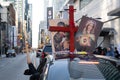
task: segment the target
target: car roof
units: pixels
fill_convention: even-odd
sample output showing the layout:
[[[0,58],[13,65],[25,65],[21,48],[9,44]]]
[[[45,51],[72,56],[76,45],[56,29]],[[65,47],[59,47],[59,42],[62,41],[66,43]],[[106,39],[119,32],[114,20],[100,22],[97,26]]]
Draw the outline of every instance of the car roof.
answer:
[[[99,62],[101,63],[97,64],[81,64],[79,63],[78,65],[78,61],[81,61],[77,58],[76,58],[72,61],[68,60],[70,59],[65,59],[55,60],[51,66],[50,66],[47,78],[46,80],[75,80],[73,79],[78,80],[112,80],[110,79],[115,80],[119,80],[120,78],[120,71],[111,63],[107,60],[100,58],[99,57]]]
[[[66,60],[62,60],[56,61],[50,66],[48,74],[50,75],[47,76],[47,80],[68,80],[69,79],[69,75],[67,67],[66,63],[67,65],[67,60],[65,59]],[[59,75],[57,74],[59,71]],[[62,63],[62,67],[61,65]],[[54,78],[54,76],[55,76],[55,77]],[[61,78],[61,76],[62,76],[62,77]]]

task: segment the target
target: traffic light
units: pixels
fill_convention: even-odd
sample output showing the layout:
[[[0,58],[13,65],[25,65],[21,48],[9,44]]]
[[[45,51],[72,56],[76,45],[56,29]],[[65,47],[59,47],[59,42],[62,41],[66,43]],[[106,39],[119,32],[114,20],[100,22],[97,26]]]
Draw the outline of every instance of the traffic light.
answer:
[[[46,36],[46,43],[49,43],[50,38],[48,37],[50,36]]]
[[[22,39],[22,34],[19,34],[18,37],[20,39]]]

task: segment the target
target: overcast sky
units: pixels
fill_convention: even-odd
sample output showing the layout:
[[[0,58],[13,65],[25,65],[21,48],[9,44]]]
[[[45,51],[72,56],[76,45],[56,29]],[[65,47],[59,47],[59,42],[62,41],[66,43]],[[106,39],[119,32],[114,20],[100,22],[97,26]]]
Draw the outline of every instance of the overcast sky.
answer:
[[[43,4],[43,0],[29,0],[29,3],[32,3],[32,8],[33,6],[32,10],[33,8],[32,12],[33,16],[32,14],[33,20],[32,24],[33,36],[32,34],[33,38],[32,36],[33,45],[32,43],[33,46],[31,47],[36,48],[38,47],[38,38],[39,24],[42,19],[43,21],[44,15],[44,13],[43,6],[44,8]]]

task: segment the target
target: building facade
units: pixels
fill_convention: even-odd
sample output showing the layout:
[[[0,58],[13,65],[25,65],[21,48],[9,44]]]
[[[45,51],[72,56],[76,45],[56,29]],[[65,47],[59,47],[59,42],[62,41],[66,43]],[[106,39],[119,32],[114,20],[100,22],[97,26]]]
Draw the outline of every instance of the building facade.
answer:
[[[47,28],[48,26],[48,21],[47,23],[48,19],[48,17],[47,19],[48,15],[47,11],[48,13],[47,9],[50,8],[52,8],[53,9],[50,3],[50,1],[53,1],[51,0],[44,0],[44,20],[42,22],[41,20],[39,26],[38,39],[38,48],[42,48],[44,45],[45,44],[47,43],[46,38],[47,37],[49,33]],[[51,17],[51,16],[50,15],[50,17]],[[53,16],[52,15],[52,17],[53,17]]]
[[[78,26],[82,17],[83,16],[87,16],[98,20],[104,23],[103,28],[101,32],[98,40],[97,43],[96,47],[99,46],[103,47],[114,46],[114,47],[118,45],[120,42],[120,32],[119,34],[120,28],[120,1],[118,0],[113,0],[115,1],[111,0],[66,0],[64,4],[65,7],[66,5],[68,9],[69,5],[73,5],[76,10],[74,14],[74,19],[76,24],[77,22]],[[68,15],[68,13],[64,13],[65,16],[65,14]],[[63,7],[64,6],[60,7],[63,8]]]
[[[1,46],[0,46],[2,51],[4,51],[4,45],[10,46],[8,47],[10,48],[15,48],[20,50],[21,52],[22,50],[25,46],[25,40],[27,39],[29,43],[30,46],[32,46],[32,5],[28,4],[28,1],[26,0],[2,0],[0,3],[0,19],[1,17],[0,24],[1,22],[0,26],[1,30],[0,28],[0,42]]]
[[[117,11],[116,14],[119,14],[120,12],[119,13],[120,9],[119,10],[120,6],[120,1],[118,0],[113,0],[115,1],[111,0],[112,1],[108,0],[87,0],[87,2],[86,2],[83,0],[76,0],[74,3],[74,5],[77,10],[75,13],[75,21],[80,19],[83,15],[88,15],[86,16],[91,17],[99,20],[103,22],[104,23],[103,28],[101,32],[100,36],[98,40],[98,44],[96,46],[108,47],[109,46],[117,46],[120,42],[120,37],[119,39],[120,35],[119,33],[120,27],[119,29],[120,23],[119,21],[120,19],[119,15],[117,15],[111,16],[110,17],[110,12],[115,10],[118,9],[119,9],[118,13]],[[112,15],[112,12],[111,14]]]
[[[2,6],[0,10],[0,14],[1,18],[0,23],[0,29],[1,27],[0,32],[0,49],[2,54],[6,53],[5,52],[5,46],[9,46],[7,47],[12,48],[16,46],[18,45],[16,45],[17,41],[16,43],[17,39],[16,38],[18,37],[13,34],[17,34],[16,19],[15,15],[16,17],[15,9],[12,3],[8,2],[2,2],[1,5]]]

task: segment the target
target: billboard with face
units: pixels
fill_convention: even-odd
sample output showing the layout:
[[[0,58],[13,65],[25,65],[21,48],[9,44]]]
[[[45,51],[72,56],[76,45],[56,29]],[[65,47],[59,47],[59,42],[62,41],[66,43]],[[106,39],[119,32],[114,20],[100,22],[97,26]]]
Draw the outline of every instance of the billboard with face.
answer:
[[[52,19],[53,19],[53,7],[47,7],[47,28],[49,28],[49,20]]]
[[[103,25],[103,23],[92,18],[91,18],[84,16],[83,16],[80,23],[79,28],[75,36],[75,48],[77,51],[81,51],[92,52],[95,48],[97,41],[99,35],[102,27]]]

